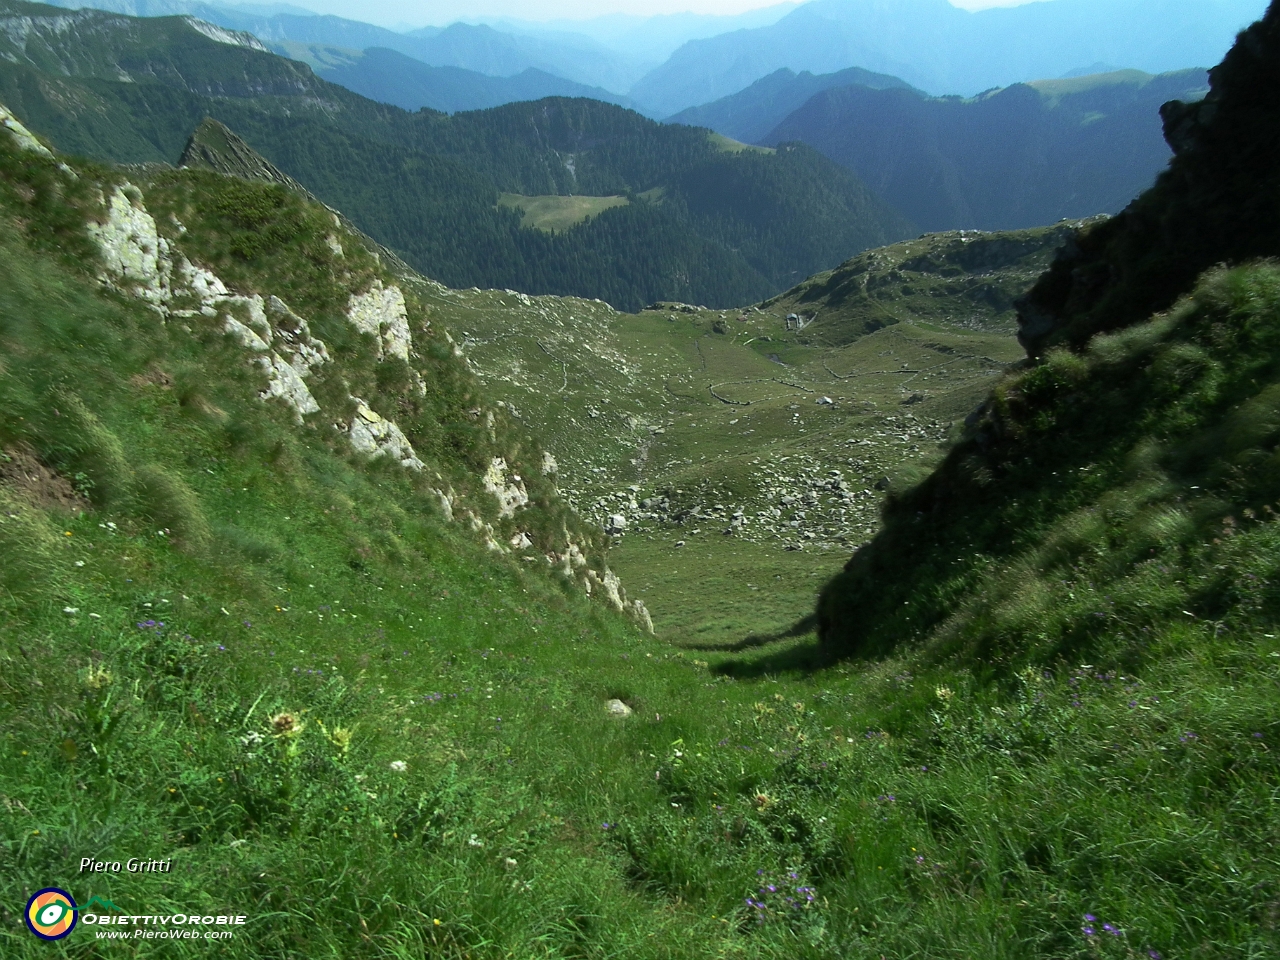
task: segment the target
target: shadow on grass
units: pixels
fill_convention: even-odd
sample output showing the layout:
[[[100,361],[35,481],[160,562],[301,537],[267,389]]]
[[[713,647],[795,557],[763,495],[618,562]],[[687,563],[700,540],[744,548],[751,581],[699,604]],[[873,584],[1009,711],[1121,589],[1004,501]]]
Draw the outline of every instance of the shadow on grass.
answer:
[[[741,658],[729,659],[716,664],[711,669],[711,673],[742,679],[756,678],[781,674],[812,673],[834,665],[838,660],[822,649],[816,641],[800,644],[753,659]]]
[[[789,627],[774,633],[749,635],[741,640],[731,644],[681,644],[683,649],[703,651],[732,653],[763,646],[812,633],[817,627],[817,614],[809,614]]]
[[[782,649],[756,657],[730,658],[714,665],[710,671],[716,674],[741,678],[749,678],[783,673],[812,672],[831,665],[836,661],[814,639],[807,643],[788,644]],[[685,649],[726,653],[739,653],[814,634],[817,624],[816,614],[810,614],[783,630],[766,634],[752,634],[730,645],[688,645]]]

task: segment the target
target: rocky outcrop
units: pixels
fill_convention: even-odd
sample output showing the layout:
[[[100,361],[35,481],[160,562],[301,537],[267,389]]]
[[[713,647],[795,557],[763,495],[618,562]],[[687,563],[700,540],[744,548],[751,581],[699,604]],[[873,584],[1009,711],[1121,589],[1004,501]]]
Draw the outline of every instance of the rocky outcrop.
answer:
[[[513,474],[509,482],[507,478],[507,464],[503,458],[493,458],[488,469],[482,479],[484,489],[495,497],[499,505],[499,516],[505,518],[514,516],[517,509],[527,506],[530,500],[521,477]]]
[[[183,18],[193,30],[214,41],[220,43],[266,53],[270,52],[266,46],[252,34],[246,32],[232,31],[193,17],[189,16]]]
[[[233,294],[222,280],[209,270],[193,264],[159,233],[155,220],[145,209],[138,190],[128,183],[116,188],[104,201],[104,221],[87,225],[89,234],[99,247],[103,263],[102,282],[141,299],[166,318],[221,317],[222,328],[250,352],[258,355],[253,361],[265,371],[269,383],[260,397],[279,399],[291,408],[300,423],[303,417],[321,410],[303,379],[317,366],[330,360],[326,345],[311,335],[308,324],[276,296],[266,301],[259,295],[241,296]],[[173,303],[193,299],[199,304],[198,309],[176,309]]]
[[[1154,185],[1114,219],[1079,230],[1028,294],[1018,302],[1019,338],[1030,357],[1039,357],[1058,343],[1078,348],[1095,335],[1141,321],[1171,305],[1191,288],[1199,274],[1216,264],[1280,255],[1280,95],[1280,5],[1274,2],[1263,18],[1243,32],[1222,63],[1210,71],[1210,93],[1199,103],[1170,102],[1161,109],[1166,138],[1176,155]]]
[[[652,620],[642,600],[629,600],[619,577],[606,567],[601,574],[586,566],[584,584],[588,596],[599,596],[617,611],[627,614],[642,629],[651,635],[654,631]]]
[[[375,282],[368,292],[350,297],[348,308],[348,319],[359,331],[374,335],[379,344],[380,356],[391,356],[408,361],[412,344],[404,296],[400,288],[394,285],[384,287],[380,280]]]
[[[85,228],[100,252],[99,278],[105,286],[147,304],[164,322],[194,334],[197,326],[224,333],[266,377],[260,398],[279,400],[292,410],[298,423],[322,410],[306,379],[332,360],[327,345],[312,334],[309,323],[277,295],[236,292],[214,272],[184,256],[186,228],[173,217],[158,224],[145,207],[142,190],[127,182],[101,185],[101,211]],[[505,554],[520,552],[526,561],[538,561],[533,535],[510,524],[487,523],[466,505],[466,493],[476,492],[472,484],[496,498],[500,519],[510,519],[532,502],[523,478],[511,472],[506,458],[492,455],[484,475],[472,478],[465,493],[433,488],[445,519],[467,525],[488,549]],[[394,358],[409,363],[411,382],[424,389],[421,373],[414,367],[413,343],[404,289],[386,280],[386,273],[363,292],[348,297],[346,316],[353,326],[375,337],[380,359]],[[388,458],[417,473],[427,469],[405,432],[361,399],[352,397],[353,413],[336,424],[356,452],[375,458]],[[652,632],[652,622],[642,602],[628,599],[618,577],[605,567],[594,568],[567,530],[547,559],[586,592],[631,617],[642,629]],[[0,107],[0,128],[23,149],[58,162],[9,112]],[[558,469],[553,455],[536,454],[542,477],[554,477]],[[478,407],[495,447],[499,440],[493,411]],[[334,256],[344,256],[343,243],[351,238],[334,234],[325,239]],[[429,282],[406,274],[398,279],[418,290]],[[507,404],[511,418],[520,419],[519,411]],[[442,332],[458,358],[461,350]],[[63,166],[68,179],[78,174]],[[444,486],[439,473],[433,479]]]
[[[356,451],[373,457],[388,456],[410,469],[421,471],[425,465],[417,457],[412,445],[394,422],[386,420],[357,398],[353,398],[357,405],[355,414],[352,418],[348,433],[351,444]]]
[[[0,103],[0,127],[8,132],[21,149],[39,154],[46,157],[52,157],[52,153],[19,121],[8,110],[4,105]]]
[[[89,224],[88,231],[99,247],[105,270],[104,279],[125,291],[156,305],[167,303],[172,297],[170,282],[172,267],[168,242],[160,237],[154,220],[141,204],[141,197],[136,189],[128,184],[115,189],[106,200],[105,222]]]

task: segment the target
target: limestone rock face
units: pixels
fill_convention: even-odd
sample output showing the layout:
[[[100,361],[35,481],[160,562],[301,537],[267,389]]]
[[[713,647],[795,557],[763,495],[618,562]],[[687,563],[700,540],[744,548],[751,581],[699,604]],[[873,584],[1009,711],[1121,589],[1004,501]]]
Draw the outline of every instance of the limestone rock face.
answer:
[[[651,617],[643,601],[638,598],[630,602],[630,608],[628,612],[632,618],[643,631],[651,635],[655,632]]]
[[[228,45],[241,47],[265,53],[270,51],[264,44],[250,33],[228,30],[192,16],[184,17],[190,27],[199,33],[216,42]]]
[[[172,267],[168,257],[168,243],[160,237],[154,220],[140,204],[136,205],[126,193],[127,186],[115,189],[107,201],[107,221],[101,224],[89,223],[89,234],[99,245],[108,275],[139,297],[155,304],[163,303],[170,298],[169,282]]]
[[[434,492],[439,499],[442,512],[447,522],[452,522],[454,519],[452,489],[447,493],[438,489],[434,489]]]
[[[296,314],[284,301],[273,295],[266,301],[264,317],[269,314],[278,337],[285,345],[285,352],[292,354],[290,364],[300,377],[304,377],[314,368],[331,360],[325,343],[313,336],[306,320]]]
[[[219,278],[211,272],[191,264],[184,258],[180,258],[175,268],[183,286],[187,287],[203,305],[211,305],[231,296],[230,292]]]
[[[628,601],[624,588],[619,577],[605,566],[602,575],[589,567],[585,571],[584,586],[588,595],[599,595],[616,610],[630,616],[642,630],[650,634],[654,632],[652,620],[642,600]]]
[[[264,399],[275,397],[281,399],[294,409],[300,421],[303,415],[319,412],[320,408],[297,370],[275,353],[271,353],[270,357],[258,361],[268,371],[269,377],[267,390],[261,395]]]
[[[298,421],[320,409],[304,380],[314,367],[330,359],[325,343],[311,336],[308,324],[276,296],[265,302],[261,295],[239,296],[232,293],[221,279],[207,269],[192,264],[160,236],[155,221],[142,205],[136,189],[127,183],[115,189],[105,201],[105,223],[89,223],[87,230],[101,250],[104,266],[103,281],[148,302],[163,316],[221,316],[223,329],[249,351],[258,355],[254,360],[268,375],[268,385],[261,398],[279,398],[291,407]],[[170,309],[176,296],[194,296],[201,306],[198,311]]]
[[[51,158],[52,154],[17,118],[12,115],[4,105],[0,103],[0,126],[8,131],[21,149]]]
[[[314,366],[329,359],[326,346],[322,342],[311,337],[307,324],[276,297],[271,298],[273,316],[285,318],[278,335],[267,315],[266,306],[261,295],[249,297],[228,296],[214,302],[223,307],[240,307],[247,314],[247,322],[243,322],[228,313],[223,316],[224,329],[249,350],[270,355],[255,360],[268,375],[268,387],[261,395],[262,399],[279,398],[292,408],[298,421],[308,414],[318,412],[320,408],[303,379]],[[280,340],[280,352],[275,352],[271,347]],[[284,359],[280,353],[288,355],[291,359]]]
[[[255,352],[267,352],[270,348],[268,342],[263,339],[261,335],[250,327],[231,316],[227,315],[224,319],[224,329],[238,340],[245,348]]]
[[[499,504],[499,515],[504,518],[513,516],[518,508],[527,506],[529,499],[522,480],[518,475],[513,475],[509,483],[506,476],[507,464],[503,458],[493,458],[482,480],[485,489],[497,499]]]
[[[359,330],[373,335],[378,339],[381,355],[395,356],[407,362],[412,343],[403,293],[397,285],[385,286],[380,281],[376,281],[367,293],[351,296],[348,306],[348,319]]]
[[[575,576],[575,571],[586,566],[587,562],[584,554],[576,543],[569,541],[564,552],[560,554],[548,554],[548,561],[559,566],[562,574],[571,578]]]
[[[357,398],[357,411],[351,422],[349,433],[350,442],[355,450],[373,457],[390,456],[406,468],[421,471],[425,466],[417,457],[412,445],[394,422],[386,420]]]

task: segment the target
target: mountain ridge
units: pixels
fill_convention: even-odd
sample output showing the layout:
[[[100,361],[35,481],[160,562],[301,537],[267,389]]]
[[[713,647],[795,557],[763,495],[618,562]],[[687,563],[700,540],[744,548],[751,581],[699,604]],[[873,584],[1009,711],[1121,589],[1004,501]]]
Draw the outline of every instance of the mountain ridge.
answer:
[[[664,116],[730,94],[781,68],[827,73],[854,65],[900,78],[935,95],[966,95],[1039,77],[1058,76],[1084,63],[1117,63],[1155,73],[1219,61],[1237,31],[1257,17],[1266,4],[1261,0],[1235,0],[1209,5],[1182,0],[1153,7],[1142,0],[1065,0],[967,12],[940,0],[917,0],[889,6],[865,0],[816,0],[797,9],[772,26],[689,42],[627,92],[643,108]]]
[[[345,55],[328,47],[328,63],[311,64],[317,75],[365,97],[413,111],[425,107],[447,113],[452,113],[491,108],[513,102],[539,100],[548,97],[588,98],[624,106],[630,105],[627,98],[598,87],[591,87],[530,67],[510,76],[494,76],[454,66],[428,66],[404,54],[385,48],[371,47],[357,53]],[[313,60],[290,44],[279,50],[294,59]]]
[[[795,72],[785,67],[756,81],[744,89],[714,102],[688,108],[665,118],[663,122],[707,127],[744,143],[762,143],[769,133],[790,114],[817,92],[832,87],[859,85],[877,89],[911,86],[898,78],[869,72],[856,66],[834,73],[815,76],[807,71]]]
[[[926,230],[973,229],[1019,229],[1102,213],[1116,213],[1153,181],[1170,157],[1159,123],[1159,106],[1173,98],[1190,100],[1208,88],[1205,72],[1186,70],[1156,76],[1130,71],[1065,80],[1037,81],[990,91],[976,98],[930,98],[903,88],[833,87],[818,92],[757,142],[768,144],[802,140],[858,174],[876,192]]]

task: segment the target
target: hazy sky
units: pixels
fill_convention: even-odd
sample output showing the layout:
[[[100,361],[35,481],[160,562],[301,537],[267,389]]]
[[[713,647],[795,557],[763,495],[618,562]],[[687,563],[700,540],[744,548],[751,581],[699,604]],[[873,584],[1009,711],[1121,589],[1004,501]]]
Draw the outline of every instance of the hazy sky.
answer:
[[[444,25],[455,21],[483,17],[508,17],[525,20],[585,19],[610,13],[645,15],[691,12],[703,14],[733,14],[777,5],[777,0],[364,0],[354,3],[349,0],[297,0],[301,5],[320,13],[329,14],[386,25]],[[973,10],[996,6],[1015,6],[1031,0],[950,0],[955,6]]]

